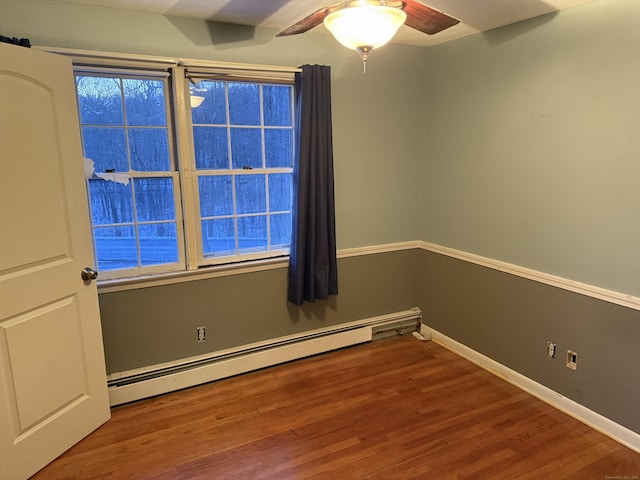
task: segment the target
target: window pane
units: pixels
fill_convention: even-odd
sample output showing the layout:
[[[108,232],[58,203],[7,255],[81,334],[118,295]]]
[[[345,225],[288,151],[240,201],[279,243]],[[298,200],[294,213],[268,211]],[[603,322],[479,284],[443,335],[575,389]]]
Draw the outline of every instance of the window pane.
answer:
[[[133,222],[133,209],[131,189],[131,184],[125,185],[115,182],[98,179],[93,179],[89,181],[89,188],[91,208],[92,220],[93,225],[103,225]]]
[[[115,171],[118,172],[125,172],[129,171],[126,149],[125,132],[124,128],[107,128],[83,127],[82,132],[84,148],[84,156],[94,161],[95,172]]]
[[[129,129],[129,144],[131,159],[131,166],[132,170],[141,171],[170,171],[170,166],[169,153],[167,133],[167,129],[151,128],[137,128],[135,129]]]
[[[262,168],[261,129],[239,128],[231,128],[231,143],[233,164],[233,168],[237,169],[248,168]]]
[[[166,120],[164,90],[164,82],[160,80],[123,79],[127,124],[135,126],[141,125],[150,126],[166,126]]]
[[[287,86],[263,85],[263,92],[264,116],[264,124],[270,126],[291,126],[291,87]]]
[[[235,254],[235,243],[234,218],[224,218],[226,219],[206,220],[202,221],[202,228],[203,250],[205,256],[220,255],[231,255]]]
[[[223,176],[200,176],[198,182],[200,201],[200,207],[201,217],[234,215],[233,200],[232,177],[227,175]]]
[[[174,263],[179,260],[178,249],[177,231],[175,223],[161,223],[159,224],[147,224],[139,225],[138,229],[139,233],[141,262],[142,266],[166,263]]]
[[[239,250],[247,253],[250,251],[260,251],[267,250],[267,216],[252,216],[250,217],[242,217],[238,218],[238,242]]]
[[[196,165],[197,169],[229,169],[228,143],[227,136],[227,129],[218,127],[194,127],[193,130]]]
[[[96,247],[96,252],[98,267],[99,270],[111,270],[137,267],[137,254],[135,234],[133,226],[120,226],[118,227],[102,227],[94,229],[94,236]]]
[[[260,125],[260,104],[259,85],[257,84],[238,82],[228,82],[229,96],[230,125]]]
[[[269,174],[269,212],[286,211],[291,211],[292,207],[292,174],[287,173],[285,174]]]
[[[266,198],[265,175],[239,175],[235,177],[236,185],[236,206],[238,214],[262,213],[266,212]]]
[[[265,129],[265,156],[267,168],[286,167],[292,167],[293,160],[292,157],[292,130],[288,129]]]
[[[270,216],[270,224],[271,246],[273,248],[289,248],[291,240],[292,220],[291,214],[278,214]]]
[[[225,83],[217,81],[200,81],[192,90],[192,94],[206,98],[200,106],[191,110],[192,114],[192,124],[209,124],[226,125],[226,100]]]
[[[124,125],[120,79],[114,78],[85,76],[76,76],[76,82],[78,97],[78,104],[81,123],[86,124],[119,125]]]
[[[134,187],[136,203],[136,212],[138,221],[147,221],[174,220],[175,216],[173,182],[172,178],[139,178],[134,180]]]

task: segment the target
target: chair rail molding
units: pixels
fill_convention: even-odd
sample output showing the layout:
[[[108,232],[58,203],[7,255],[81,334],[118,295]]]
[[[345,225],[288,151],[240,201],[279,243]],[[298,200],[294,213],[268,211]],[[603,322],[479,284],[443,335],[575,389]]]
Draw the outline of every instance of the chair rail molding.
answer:
[[[427,242],[419,241],[419,248],[431,252],[440,254],[524,278],[608,302],[636,310],[640,310],[640,298],[630,295],[583,283],[562,277],[546,273],[471,253]]]

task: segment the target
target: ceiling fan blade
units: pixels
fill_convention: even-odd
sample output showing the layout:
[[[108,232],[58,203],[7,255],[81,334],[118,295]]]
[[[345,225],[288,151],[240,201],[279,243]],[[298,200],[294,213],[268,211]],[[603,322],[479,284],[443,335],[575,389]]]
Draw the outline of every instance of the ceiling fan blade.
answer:
[[[414,0],[402,0],[405,4],[404,11],[407,16],[405,23],[408,26],[427,34],[432,35],[442,31],[459,23],[459,20],[437,10],[422,4]]]
[[[340,7],[344,6],[344,2],[342,2],[337,4],[322,8],[316,11],[277,34],[276,37],[294,35],[304,33],[321,24],[325,17]]]

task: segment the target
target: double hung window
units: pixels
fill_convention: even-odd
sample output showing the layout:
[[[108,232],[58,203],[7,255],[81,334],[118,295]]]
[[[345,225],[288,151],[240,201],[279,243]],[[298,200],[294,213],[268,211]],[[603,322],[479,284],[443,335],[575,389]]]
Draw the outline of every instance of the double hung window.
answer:
[[[79,113],[85,160],[95,173],[87,180],[95,258],[99,271],[135,272],[145,270],[152,271],[163,265],[184,269],[184,255],[181,213],[179,199],[180,185],[173,152],[173,136],[168,114],[167,79],[123,76],[77,74],[76,79]]]
[[[103,278],[119,278],[183,270],[192,270],[205,266],[287,255],[291,237],[294,116],[292,72],[287,79],[253,78],[245,72],[241,78],[223,76],[200,69],[196,78],[187,81],[185,68],[177,65],[159,70],[132,70],[116,67],[101,68],[76,67],[76,86],[96,264]],[[188,99],[202,96],[203,102],[195,108]]]
[[[293,130],[292,125],[292,99],[291,86],[238,82],[212,81],[206,80],[198,83],[195,90],[205,99],[199,108],[192,110],[193,140],[199,204],[199,215],[203,257],[217,263],[232,257],[261,257],[266,252],[286,252],[289,246],[291,227],[292,155]]]

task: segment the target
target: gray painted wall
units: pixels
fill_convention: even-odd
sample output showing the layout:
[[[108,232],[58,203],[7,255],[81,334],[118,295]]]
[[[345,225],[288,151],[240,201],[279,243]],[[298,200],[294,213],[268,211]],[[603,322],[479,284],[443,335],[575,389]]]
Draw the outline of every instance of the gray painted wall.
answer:
[[[178,284],[103,294],[99,295],[107,368],[108,372],[117,372],[174,360],[346,322],[409,309],[416,306],[420,290],[420,273],[416,267],[420,258],[417,249],[390,253],[369,255],[340,259],[338,264],[340,294],[327,301],[319,301],[299,307],[286,302],[287,267],[261,272],[202,280]],[[207,342],[197,344],[196,329],[199,325],[207,327]]]
[[[602,0],[433,48],[426,53],[428,68],[427,120],[424,136],[421,236],[424,240],[640,297],[640,223],[638,219],[640,168],[640,63],[639,2],[635,0]]]
[[[640,363],[640,312],[499,271],[430,252],[422,252],[423,289],[419,304],[423,306],[423,320],[425,324],[539,383],[640,434],[640,384],[637,370]],[[565,366],[567,349],[578,353],[577,369],[573,371]],[[557,344],[557,355],[555,359],[547,357],[547,340]]]

